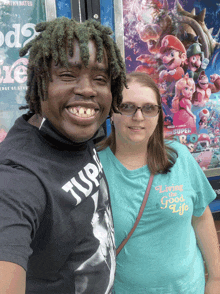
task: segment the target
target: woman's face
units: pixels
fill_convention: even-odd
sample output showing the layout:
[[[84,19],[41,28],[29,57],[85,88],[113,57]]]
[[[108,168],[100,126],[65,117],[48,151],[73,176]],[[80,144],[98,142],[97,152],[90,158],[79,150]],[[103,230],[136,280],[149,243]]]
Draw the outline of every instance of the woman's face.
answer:
[[[140,109],[138,109],[134,116],[128,116],[123,115],[114,113],[112,118],[114,123],[115,128],[116,140],[116,146],[125,143],[135,145],[143,144],[147,146],[148,141],[157,126],[159,114],[154,117],[144,117]],[[138,107],[142,107],[147,104],[158,105],[157,100],[156,94],[151,88],[141,85],[135,81],[129,83],[128,86],[129,89],[124,88],[123,93],[123,104],[133,104]]]

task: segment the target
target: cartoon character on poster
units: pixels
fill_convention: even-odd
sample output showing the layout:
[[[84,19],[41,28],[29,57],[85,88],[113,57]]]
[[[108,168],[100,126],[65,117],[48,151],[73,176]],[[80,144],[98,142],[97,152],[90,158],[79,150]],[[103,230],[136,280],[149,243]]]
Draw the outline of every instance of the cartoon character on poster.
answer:
[[[194,133],[196,132],[196,117],[191,110],[192,106],[191,100],[192,101],[193,94],[195,91],[195,83],[193,79],[189,78],[189,74],[187,73],[184,77],[178,80],[175,85],[175,95],[172,101],[172,107],[171,111],[174,113],[173,120],[173,124],[180,127],[183,126],[186,128],[191,129],[191,132]]]
[[[172,105],[172,100],[175,93],[174,91],[176,82],[183,77],[184,73],[183,67],[186,59],[186,51],[184,46],[180,40],[176,37],[172,35],[166,35],[162,40],[160,50],[160,56],[162,63],[165,68],[159,72],[159,83],[162,83],[166,90],[167,91],[161,93],[162,97],[162,101],[170,108]]]
[[[158,83],[161,93],[164,116],[164,124],[165,136],[174,135],[177,140],[188,147],[203,169],[220,167],[219,149],[220,145],[220,119],[220,65],[220,28],[220,4],[207,2],[208,0],[195,0],[191,1],[169,0],[123,0],[124,16],[124,31],[126,64],[128,72],[139,71],[148,73]]]

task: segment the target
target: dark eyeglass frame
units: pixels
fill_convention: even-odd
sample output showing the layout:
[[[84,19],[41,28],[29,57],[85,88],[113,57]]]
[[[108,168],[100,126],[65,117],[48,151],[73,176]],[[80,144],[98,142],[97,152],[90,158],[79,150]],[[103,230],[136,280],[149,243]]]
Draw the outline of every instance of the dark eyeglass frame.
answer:
[[[156,117],[162,108],[162,106],[158,105],[149,104],[149,106],[153,106],[157,107],[157,112],[156,114],[152,116],[153,115],[147,115],[143,113],[143,108],[147,106],[148,105],[141,106],[143,107],[137,106],[136,106],[133,113],[131,114],[125,114],[120,111],[120,107],[119,105],[119,110],[118,108],[120,114],[123,115],[130,117],[135,115],[138,109],[140,109],[142,113],[143,116],[146,117]],[[127,104],[130,105],[135,106],[135,104]],[[123,104],[124,103],[120,104],[123,105]],[[125,102],[124,104],[126,104]]]

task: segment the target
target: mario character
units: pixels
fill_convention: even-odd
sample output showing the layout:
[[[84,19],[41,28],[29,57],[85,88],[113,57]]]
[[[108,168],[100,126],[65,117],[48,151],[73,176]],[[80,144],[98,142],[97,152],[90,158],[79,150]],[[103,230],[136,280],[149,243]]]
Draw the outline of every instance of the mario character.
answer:
[[[209,81],[207,75],[206,76],[205,71],[202,71],[199,76],[196,86],[196,90],[193,95],[192,102],[193,105],[196,106],[200,107],[204,107],[205,105],[209,100],[210,95],[213,93],[219,92],[220,90],[220,76],[216,74],[214,74],[210,76],[210,81],[213,83],[209,83]]]
[[[175,85],[176,81],[180,79],[184,75],[184,71],[182,67],[184,64],[186,57],[186,51],[184,46],[180,40],[176,37],[172,35],[166,35],[162,40],[160,50],[161,57],[163,65],[166,69],[162,70],[159,75],[159,83],[164,85],[166,85],[166,92],[161,94],[163,103],[170,108],[172,107],[172,102],[173,96],[175,92]]]
[[[209,59],[205,58],[204,59],[204,54],[201,50],[201,44],[197,43],[194,43],[188,48],[186,53],[187,55],[187,60],[186,58],[185,63],[187,66],[187,71],[186,71],[189,75],[189,77],[194,79],[195,82],[198,79],[200,72],[206,69],[209,63]]]
[[[160,82],[166,81],[171,83],[171,82],[179,80],[184,74],[184,71],[182,67],[183,66],[186,59],[186,51],[184,46],[180,40],[176,37],[172,35],[166,35],[162,40],[160,50],[162,60],[163,64],[166,68],[166,70],[162,70],[159,76]]]

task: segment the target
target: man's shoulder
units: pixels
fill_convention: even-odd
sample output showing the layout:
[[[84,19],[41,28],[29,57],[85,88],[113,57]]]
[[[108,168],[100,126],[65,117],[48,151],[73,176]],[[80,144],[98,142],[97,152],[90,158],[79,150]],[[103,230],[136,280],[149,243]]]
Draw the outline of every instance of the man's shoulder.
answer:
[[[23,115],[17,119],[4,140],[0,145],[0,164],[13,167],[15,166],[24,170],[28,170],[34,173],[38,171],[41,164],[42,166],[43,156],[45,152],[45,146],[40,138],[40,136],[38,133],[38,128],[33,126],[28,123],[28,117]]]
[[[33,142],[33,138],[35,133],[33,130],[32,126],[28,123],[25,116],[22,116],[17,119],[12,127],[9,131],[6,137],[2,143],[1,141],[0,148],[0,160],[6,156],[8,156],[13,153],[14,154],[17,152],[21,151],[28,150],[31,152],[31,148],[25,148],[26,145],[32,142]]]

